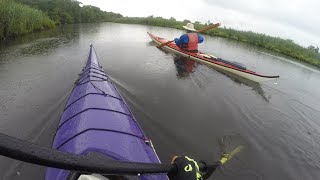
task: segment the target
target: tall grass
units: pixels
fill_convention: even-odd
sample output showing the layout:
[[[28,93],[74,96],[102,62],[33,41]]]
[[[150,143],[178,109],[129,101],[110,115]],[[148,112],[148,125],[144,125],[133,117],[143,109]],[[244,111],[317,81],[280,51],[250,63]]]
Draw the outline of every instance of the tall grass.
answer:
[[[291,57],[295,59],[315,66],[320,67],[320,54],[314,50],[309,49],[301,46],[297,44],[293,41],[289,39],[282,39],[278,37],[274,37],[267,35],[250,31],[242,31],[231,29],[219,28],[205,32],[205,33],[214,36],[218,36],[227,38],[232,39],[265,48],[285,55]]]
[[[55,26],[54,22],[45,14],[42,11],[31,8],[25,5],[20,4],[16,3],[11,0],[0,0],[0,39],[17,36],[28,33],[41,30],[52,28]]]

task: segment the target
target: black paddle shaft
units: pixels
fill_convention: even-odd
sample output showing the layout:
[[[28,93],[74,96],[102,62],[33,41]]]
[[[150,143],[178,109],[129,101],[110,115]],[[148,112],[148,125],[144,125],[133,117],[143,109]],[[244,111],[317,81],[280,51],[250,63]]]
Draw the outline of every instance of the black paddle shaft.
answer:
[[[58,151],[53,149],[42,147],[38,145],[15,138],[4,134],[0,133],[0,155],[26,162],[39,165],[61,169],[86,173],[109,174],[135,175],[142,174],[162,174],[175,173],[177,170],[176,166],[172,164],[168,165],[153,163],[147,163],[125,162],[112,160],[108,160],[84,155],[80,155]],[[208,167],[203,163],[200,164],[200,170],[205,171]]]

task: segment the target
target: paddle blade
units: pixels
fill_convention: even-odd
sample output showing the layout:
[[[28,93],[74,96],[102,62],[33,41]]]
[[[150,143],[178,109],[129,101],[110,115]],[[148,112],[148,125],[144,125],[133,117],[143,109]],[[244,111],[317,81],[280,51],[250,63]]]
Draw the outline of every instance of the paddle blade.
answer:
[[[232,151],[233,152],[222,154],[222,158],[220,159],[221,165],[225,164],[227,162],[234,157],[234,156],[242,151],[244,147],[243,146],[239,146]]]

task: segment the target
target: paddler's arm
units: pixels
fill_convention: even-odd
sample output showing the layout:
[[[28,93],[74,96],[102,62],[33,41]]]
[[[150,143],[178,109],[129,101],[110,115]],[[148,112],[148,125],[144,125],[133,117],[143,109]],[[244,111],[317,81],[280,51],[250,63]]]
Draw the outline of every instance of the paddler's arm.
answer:
[[[181,46],[179,45],[184,44],[188,43],[189,39],[187,34],[183,34],[180,38],[175,38],[174,40],[177,46]]]
[[[223,164],[219,161],[215,162],[215,163],[213,167],[209,167],[211,168],[206,170],[206,171],[202,176],[203,180],[205,180],[209,178],[216,169],[222,165]],[[205,162],[201,162],[201,163],[206,164]]]
[[[204,40],[203,36],[202,36],[198,34],[198,43],[202,43]]]
[[[231,159],[233,155],[239,152],[240,152],[240,151],[242,147],[240,146],[237,148],[232,152],[230,154],[224,153],[221,155],[221,159],[208,167],[206,163],[202,161],[198,162],[201,163],[205,166],[203,167],[207,167],[207,169],[204,169],[205,172],[202,176],[204,180],[208,179],[216,169],[224,164],[229,160]]]
[[[194,160],[186,156],[174,156],[172,160],[172,165],[173,163],[176,167],[176,172],[170,173],[168,175],[169,179],[172,180],[202,180],[202,176],[201,176],[198,163]]]
[[[209,178],[215,170],[223,164],[228,160],[228,157],[224,156],[222,156],[221,160],[216,162],[208,167],[206,163],[203,161],[197,162],[194,160],[186,156],[174,156],[171,163],[175,165],[177,169],[177,172],[170,174],[168,174],[170,180],[205,180]],[[202,167],[201,171],[200,173],[200,169],[199,165],[200,166]],[[202,168],[206,167],[206,169]]]

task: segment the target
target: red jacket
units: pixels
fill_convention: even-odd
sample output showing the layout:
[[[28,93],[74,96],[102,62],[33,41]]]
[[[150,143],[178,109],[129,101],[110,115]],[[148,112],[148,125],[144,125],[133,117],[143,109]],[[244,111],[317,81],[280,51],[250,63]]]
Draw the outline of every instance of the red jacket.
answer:
[[[193,52],[198,52],[198,37],[197,33],[187,33],[188,39],[188,43],[183,43],[180,45],[180,49],[181,48],[188,51]]]
[[[189,51],[198,51],[198,37],[197,33],[187,33],[189,40],[186,50]]]

